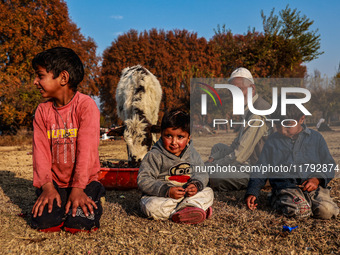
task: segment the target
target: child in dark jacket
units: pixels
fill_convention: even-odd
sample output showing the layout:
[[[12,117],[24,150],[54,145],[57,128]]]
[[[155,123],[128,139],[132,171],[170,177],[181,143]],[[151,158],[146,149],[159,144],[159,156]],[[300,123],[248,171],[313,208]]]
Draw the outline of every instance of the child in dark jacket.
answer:
[[[265,144],[257,165],[260,168],[267,167],[266,174],[258,173],[253,173],[249,182],[245,200],[247,207],[251,210],[256,209],[257,205],[255,202],[268,177],[272,187],[271,206],[288,217],[306,217],[312,215],[317,218],[326,219],[338,216],[339,208],[332,200],[330,196],[330,189],[327,185],[334,175],[334,171],[336,165],[321,134],[316,131],[307,128],[303,123],[305,119],[305,115],[294,105],[287,105],[287,115],[281,116],[280,112],[280,107],[271,118],[280,120],[276,126],[277,132],[271,135],[268,139]]]

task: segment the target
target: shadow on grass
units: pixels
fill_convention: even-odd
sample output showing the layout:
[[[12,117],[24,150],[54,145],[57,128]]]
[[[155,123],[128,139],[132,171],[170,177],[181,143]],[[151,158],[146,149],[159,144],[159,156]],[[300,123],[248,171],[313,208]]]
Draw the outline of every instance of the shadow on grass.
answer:
[[[132,215],[140,217],[145,217],[140,208],[140,199],[142,195],[141,191],[137,189],[132,189],[130,190],[107,190],[105,197],[107,202],[120,204],[122,208],[128,215]],[[230,206],[237,208],[242,208],[246,206],[244,202],[245,190],[240,191],[220,192],[214,191],[214,200],[226,203]],[[269,213],[273,211],[272,210],[269,205],[267,197],[268,192],[262,192],[258,199],[258,205],[259,203],[258,209],[265,211]]]
[[[227,203],[230,206],[241,209],[241,208],[246,207],[245,200],[245,196],[246,190],[241,190],[239,191],[230,191],[228,192],[214,191],[214,196],[216,201],[219,201]],[[260,196],[257,198],[256,203],[258,203],[258,207],[257,208],[261,210],[266,211],[269,213],[273,212],[273,210],[270,206],[268,198],[269,191],[261,191]]]
[[[0,170],[0,186],[5,194],[11,201],[7,201],[14,204],[18,206],[22,211],[21,216],[25,219],[28,224],[30,224],[31,211],[33,206],[36,199],[35,190],[32,181],[27,180],[22,178],[15,177],[15,174],[12,172],[4,170]]]
[[[132,215],[140,217],[145,217],[140,208],[140,204],[139,203],[141,198],[142,192],[137,189],[132,189],[130,190],[108,190],[107,189],[105,198],[107,202],[120,204],[122,208],[128,215]]]

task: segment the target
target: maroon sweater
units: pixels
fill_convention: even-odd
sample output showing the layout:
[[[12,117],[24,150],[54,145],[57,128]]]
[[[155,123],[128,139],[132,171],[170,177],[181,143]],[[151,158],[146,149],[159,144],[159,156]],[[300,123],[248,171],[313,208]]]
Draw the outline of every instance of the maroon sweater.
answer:
[[[66,105],[58,108],[53,105],[53,101],[49,100],[39,105],[36,110],[33,125],[34,129],[33,146],[33,185],[39,188],[46,183],[54,181],[62,188],[69,187],[75,187],[84,189],[91,181],[97,180],[97,173],[100,169],[99,156],[98,152],[100,133],[100,113],[93,99],[86,95],[77,92],[72,100]]]

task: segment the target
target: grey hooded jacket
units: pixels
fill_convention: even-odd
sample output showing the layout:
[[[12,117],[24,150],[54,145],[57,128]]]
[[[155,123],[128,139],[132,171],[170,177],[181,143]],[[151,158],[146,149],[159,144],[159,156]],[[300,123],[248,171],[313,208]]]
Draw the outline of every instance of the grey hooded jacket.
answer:
[[[167,151],[163,146],[163,143],[161,137],[144,158],[139,169],[137,181],[139,189],[146,195],[164,197],[166,196],[169,189],[174,186],[185,186],[191,183],[195,184],[199,191],[203,190],[207,185],[209,180],[209,176],[207,172],[194,171],[203,168],[194,166],[205,166],[198,152],[194,149],[191,140],[180,156],[177,156]]]

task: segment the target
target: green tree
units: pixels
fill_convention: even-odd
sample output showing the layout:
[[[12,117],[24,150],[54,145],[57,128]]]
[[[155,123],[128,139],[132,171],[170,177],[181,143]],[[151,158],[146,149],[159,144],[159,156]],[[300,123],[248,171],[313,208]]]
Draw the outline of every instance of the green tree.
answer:
[[[309,62],[315,59],[320,55],[324,53],[320,51],[320,34],[318,34],[318,29],[314,30],[309,30],[314,21],[309,19],[306,15],[301,15],[301,12],[296,9],[292,10],[288,4],[285,9],[279,12],[279,16],[274,14],[275,9],[272,10],[268,18],[264,14],[261,10],[261,15],[263,22],[264,35],[277,36],[282,36],[284,39],[289,41],[291,45],[295,48],[296,53],[297,61],[301,60],[303,62]]]
[[[270,78],[279,77],[303,78],[306,73],[306,67],[302,64],[316,58],[321,54],[320,49],[320,35],[315,31],[310,31],[310,26],[314,23],[305,16],[302,16],[296,9],[292,10],[287,6],[284,10],[280,11],[279,16],[274,14],[274,8],[267,18],[262,11],[261,14],[263,21],[263,25],[264,33],[256,32],[255,29],[250,29],[244,35],[234,34],[225,25],[216,27],[215,34],[212,40],[216,45],[219,52],[221,61],[223,66],[222,71],[225,77],[228,77],[233,70],[238,67],[243,66],[249,69],[252,73],[254,77]]]

